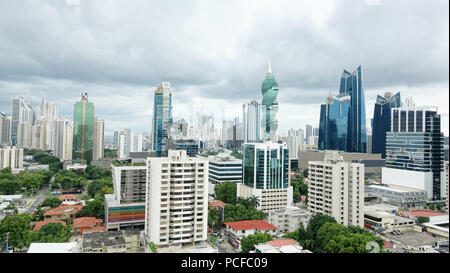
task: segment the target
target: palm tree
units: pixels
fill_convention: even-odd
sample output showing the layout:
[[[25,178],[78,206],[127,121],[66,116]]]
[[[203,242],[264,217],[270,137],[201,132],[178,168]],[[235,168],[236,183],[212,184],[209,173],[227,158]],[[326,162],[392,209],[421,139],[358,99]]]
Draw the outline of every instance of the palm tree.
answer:
[[[252,208],[257,208],[260,204],[259,198],[256,196],[252,196],[247,199],[248,201],[249,206],[254,207]]]

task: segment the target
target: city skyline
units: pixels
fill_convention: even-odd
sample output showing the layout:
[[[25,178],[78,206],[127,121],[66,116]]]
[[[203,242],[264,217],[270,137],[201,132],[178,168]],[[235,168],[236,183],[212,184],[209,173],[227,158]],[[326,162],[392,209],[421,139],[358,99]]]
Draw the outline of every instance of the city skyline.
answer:
[[[231,120],[242,112],[241,105],[253,100],[261,101],[260,84],[267,69],[267,58],[270,57],[273,70],[280,86],[278,119],[279,123],[278,135],[286,135],[288,130],[303,128],[309,123],[318,128],[320,108],[329,93],[338,93],[341,69],[363,66],[366,103],[366,124],[370,125],[377,94],[401,92],[403,98],[414,97],[417,105],[438,107],[442,117],[442,130],[448,137],[448,44],[448,1],[435,1],[431,3],[408,1],[408,5],[383,1],[353,2],[353,14],[345,14],[345,5],[338,1],[328,1],[323,4],[279,2],[276,9],[267,9],[270,3],[262,1],[255,5],[248,3],[212,4],[200,1],[190,5],[181,2],[176,7],[161,3],[153,4],[167,16],[180,17],[167,24],[160,24],[148,14],[138,10],[151,10],[148,3],[135,3],[71,1],[73,2],[16,4],[22,9],[32,9],[34,14],[27,18],[10,18],[19,8],[14,2],[1,9],[1,40],[0,89],[1,96],[0,111],[11,114],[11,100],[20,95],[36,109],[43,98],[58,104],[60,117],[72,118],[72,106],[82,91],[88,92],[100,118],[105,120],[105,135],[111,136],[114,130],[129,128],[135,132],[151,132],[153,111],[153,94],[160,82],[169,81],[173,89],[173,121],[183,118],[192,125],[196,112],[213,114],[217,125],[224,119]],[[112,26],[116,20],[132,20],[125,26]],[[8,30],[12,23],[22,32],[20,36]],[[223,15],[225,10],[236,14],[232,21]],[[37,23],[48,29],[39,33],[33,28]],[[79,48],[72,47],[71,42],[85,40]],[[23,39],[29,39],[35,48],[29,48]],[[146,28],[152,30],[148,34],[141,32]],[[409,19],[405,23],[402,17],[407,14]],[[183,41],[183,46],[177,45],[176,41]]]

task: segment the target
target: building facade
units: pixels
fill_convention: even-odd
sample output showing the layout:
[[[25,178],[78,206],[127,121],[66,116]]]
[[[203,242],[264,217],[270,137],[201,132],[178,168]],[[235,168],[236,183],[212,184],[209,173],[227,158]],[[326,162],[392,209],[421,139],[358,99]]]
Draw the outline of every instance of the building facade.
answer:
[[[11,128],[11,145],[16,147],[18,140],[19,126],[21,123],[25,123],[29,124],[30,130],[31,135],[31,127],[36,119],[34,111],[31,105],[27,102],[21,97],[17,97],[13,99],[12,105]]]
[[[250,142],[259,142],[261,138],[261,104],[254,100],[246,104],[243,105],[243,127],[244,141],[245,143]]]
[[[207,239],[207,232],[208,196],[207,190],[208,174],[208,161],[197,158],[188,157],[185,151],[178,151],[168,150],[168,157],[161,157],[147,158],[146,210],[145,211],[145,233],[148,242],[152,242],[159,246],[166,246],[201,243]]]
[[[382,171],[383,184],[396,185],[417,188],[427,191],[428,198],[436,200],[446,199],[444,171],[443,134],[441,131],[441,117],[438,113],[436,107],[403,107],[401,108],[393,108],[391,115],[391,131],[386,133],[386,166]]]
[[[96,117],[94,117],[93,130],[93,160],[98,160],[104,157],[104,134],[105,122],[104,120],[100,120]]]
[[[374,106],[374,110],[372,128],[372,153],[378,153],[382,154],[382,158],[385,158],[386,154],[386,132],[389,132],[391,128],[391,108],[397,108],[402,106],[400,92],[393,95],[389,92],[385,92],[384,97],[378,95]]]
[[[278,128],[278,122],[277,118],[278,110],[278,103],[277,98],[279,91],[278,84],[273,74],[271,68],[270,61],[269,59],[268,69],[266,77],[262,83],[261,89],[263,97],[261,105],[262,111],[261,126],[262,140],[266,141],[275,140],[275,136]]]
[[[168,146],[169,131],[173,122],[172,113],[172,90],[169,82],[163,82],[159,84],[154,96],[154,107],[153,130],[153,149],[156,153],[156,157],[167,156]]]
[[[3,112],[0,112],[0,146],[3,145],[10,145],[10,140],[11,122],[11,117],[7,115]]]
[[[320,213],[331,216],[339,223],[347,226],[351,225],[363,227],[364,187],[364,165],[359,163],[344,162],[343,157],[336,151],[328,151],[325,156],[324,161],[309,161],[308,210],[314,214]]]
[[[88,102],[88,93],[82,93],[82,97],[81,101],[75,103],[74,106],[73,131],[73,161],[77,163],[84,164],[90,163],[93,159],[93,133],[94,113],[95,109],[93,103]]]
[[[259,204],[258,209],[267,212],[273,210],[284,208],[292,204],[292,195],[293,193],[289,175],[290,168],[289,161],[289,151],[285,143],[266,142],[264,143],[248,143],[244,144],[243,163],[243,181],[237,185],[237,197],[248,198],[255,195],[259,200]]]

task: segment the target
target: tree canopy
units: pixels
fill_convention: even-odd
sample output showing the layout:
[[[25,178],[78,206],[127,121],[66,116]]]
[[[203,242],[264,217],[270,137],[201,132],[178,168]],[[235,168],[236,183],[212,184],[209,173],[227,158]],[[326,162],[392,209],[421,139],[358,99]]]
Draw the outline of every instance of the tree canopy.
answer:
[[[229,204],[236,204],[237,185],[233,182],[224,182],[226,183],[219,184],[215,186],[214,190],[215,194],[215,198]]]
[[[271,235],[267,233],[256,233],[256,234],[245,236],[241,239],[241,245],[242,253],[248,253],[253,250],[255,249],[255,245],[256,245],[270,241],[273,239],[272,235]]]

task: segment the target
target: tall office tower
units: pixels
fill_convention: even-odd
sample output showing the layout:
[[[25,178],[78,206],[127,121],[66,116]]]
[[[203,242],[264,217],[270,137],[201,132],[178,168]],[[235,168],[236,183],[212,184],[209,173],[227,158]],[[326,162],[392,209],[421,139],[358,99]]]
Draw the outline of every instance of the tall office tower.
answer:
[[[313,144],[311,143],[310,142],[310,137],[313,136],[312,125],[307,124],[305,127],[305,140],[307,145]]]
[[[72,128],[70,124],[69,120],[63,118],[59,119],[60,118],[53,120],[53,129],[54,127],[53,134],[53,155],[63,160],[69,160],[73,158],[71,156],[72,152]],[[67,150],[70,148],[70,151]]]
[[[93,132],[94,114],[95,108],[92,102],[88,102],[88,94],[83,92],[81,101],[75,103],[74,106],[73,131],[73,161],[77,163],[88,164],[92,161],[93,157]]]
[[[153,131],[153,149],[156,153],[156,157],[167,156],[168,146],[169,129],[173,122],[172,113],[172,90],[169,82],[163,82],[159,84],[154,97],[154,108]]]
[[[339,94],[350,96],[350,106],[348,118],[347,151],[350,152],[355,152],[366,153],[366,120],[365,103],[363,79],[361,65],[351,74],[348,71],[344,70],[341,78]]]
[[[113,140],[113,147],[116,148],[118,147],[118,139],[119,131],[114,131]]]
[[[221,143],[223,147],[229,149],[231,145],[230,144],[233,138],[233,128],[234,122],[232,121],[224,121],[226,120],[222,121],[221,136]]]
[[[52,103],[47,101],[44,99],[43,99],[41,104],[38,110],[38,118],[42,118],[45,120],[46,120],[51,123],[52,122],[56,119],[58,118],[58,108],[56,103]]]
[[[241,122],[239,122],[239,117],[235,117],[233,121],[232,134],[232,138],[230,144],[230,149],[234,151],[235,152],[237,152],[237,150],[240,150],[243,142],[243,137],[242,133],[243,131]]]
[[[7,113],[1,112],[0,113],[0,147],[4,144],[9,145],[10,143],[10,139],[11,121],[11,117],[6,114]]]
[[[145,234],[148,242],[152,242],[159,246],[166,246],[201,243],[207,239],[208,192],[207,190],[208,182],[208,161],[206,160],[187,156],[186,151],[180,150],[178,151],[168,150],[168,157],[161,157],[147,158],[146,208],[145,213]]]
[[[25,101],[22,97],[17,97],[13,99],[12,107],[11,130],[11,138],[10,136],[12,146],[16,146],[18,141],[17,136],[18,136],[19,124],[24,123],[28,123],[30,126],[30,135],[31,133],[31,127],[34,123],[36,118],[33,109],[29,103]],[[31,140],[30,145],[31,147]]]
[[[262,134],[262,139],[265,141],[275,140],[275,136],[278,128],[278,119],[277,121],[278,105],[277,96],[279,92],[279,88],[271,69],[270,61],[269,59],[268,67],[268,71],[264,80],[261,87],[263,98],[262,103],[262,118],[261,122]]]
[[[304,148],[304,135],[303,130],[299,129],[298,130],[290,129],[288,132],[287,140],[287,144],[289,151],[290,158],[298,158],[298,154],[299,150],[303,150]]]
[[[363,212],[364,204],[364,177],[365,175],[364,164],[358,163],[344,162],[343,157],[336,151],[328,151],[325,155],[324,161],[309,161],[309,168],[308,209],[312,214],[320,213],[332,216],[339,223],[348,226],[352,225],[362,227],[364,223],[364,216]]]
[[[290,170],[289,159],[289,151],[285,143],[267,142],[262,143],[248,143],[244,144],[243,153],[243,183],[237,185],[237,197],[248,198],[255,195],[258,198],[260,203],[258,209],[267,212],[273,210],[284,208],[292,204],[293,192],[289,175]]]
[[[93,160],[97,160],[104,157],[104,132],[105,122],[104,120],[100,120],[96,117],[94,117],[93,130]]]
[[[146,185],[146,176],[147,166],[132,166],[131,164],[128,166],[111,166],[114,191],[114,194],[109,194],[105,195],[105,223],[108,230],[116,229],[144,227],[145,217]]]
[[[23,122],[18,124],[16,138],[17,141],[16,146],[20,148],[32,148],[32,127],[31,123],[25,122]]]
[[[244,130],[244,141],[247,143],[259,142],[261,139],[261,104],[254,100],[243,106],[244,120],[243,124]]]
[[[327,100],[327,104],[321,104],[320,121],[318,143],[318,150],[338,150],[347,151],[348,144],[347,146],[348,139],[347,135],[348,131],[348,118],[350,107],[350,97],[347,95],[342,95],[332,96],[330,95]]]
[[[381,154],[384,159],[386,156],[386,132],[389,132],[391,128],[391,109],[401,107],[401,100],[400,93],[396,93],[393,97],[390,92],[386,92],[383,97],[378,94],[374,109],[373,119],[372,126],[372,143],[371,152],[377,154]]]
[[[348,71],[344,70],[341,78],[339,95],[335,96],[329,96],[326,104],[321,105],[320,121],[318,143],[319,150],[342,150],[348,152],[353,152],[366,153],[367,143],[365,106],[364,91],[361,65],[351,74]]]
[[[382,168],[382,178],[383,184],[389,184],[410,187],[425,190],[429,199],[438,200],[445,198],[446,190],[443,166],[444,162],[443,139],[443,134],[441,131],[441,118],[436,107],[402,107],[391,109],[391,131],[386,133],[386,167]]]
[[[130,152],[142,152],[143,150],[143,144],[144,134],[142,133],[132,133],[131,140],[131,148]]]

